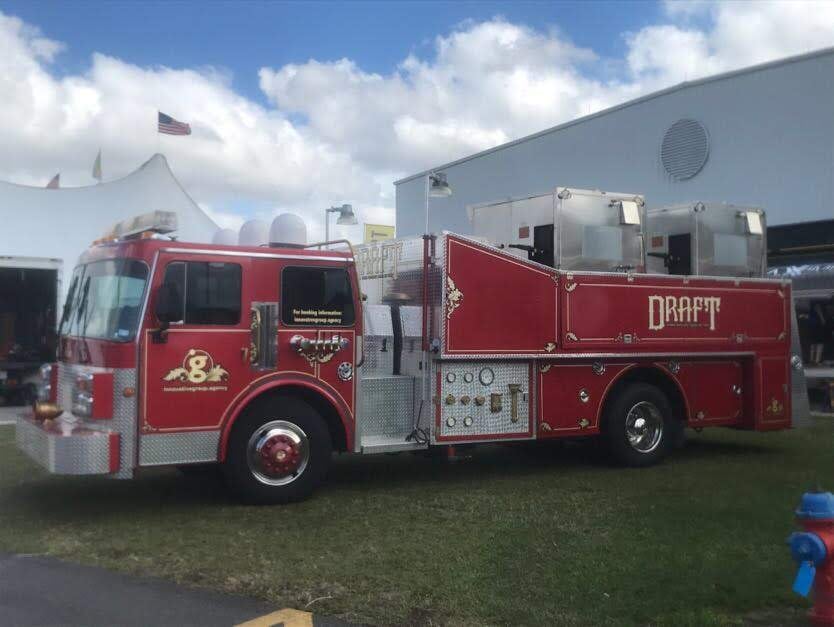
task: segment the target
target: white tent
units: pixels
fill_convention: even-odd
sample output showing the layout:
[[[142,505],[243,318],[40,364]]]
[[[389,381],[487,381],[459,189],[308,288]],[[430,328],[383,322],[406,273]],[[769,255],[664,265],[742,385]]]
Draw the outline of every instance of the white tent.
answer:
[[[156,210],[175,211],[180,225],[176,234],[181,241],[210,242],[218,227],[186,192],[174,176],[163,154],[156,154],[136,170],[120,179],[85,187],[50,189],[20,185],[0,181],[0,256],[50,257],[62,260],[62,271],[65,280],[79,257],[93,241],[103,236],[113,224],[126,218]]]

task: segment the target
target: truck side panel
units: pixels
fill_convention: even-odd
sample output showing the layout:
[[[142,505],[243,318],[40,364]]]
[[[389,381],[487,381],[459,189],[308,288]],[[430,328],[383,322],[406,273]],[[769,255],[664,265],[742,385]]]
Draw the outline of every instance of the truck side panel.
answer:
[[[777,282],[724,280],[704,278],[666,278],[649,275],[622,276],[591,274],[567,274],[562,286],[563,328],[564,350],[570,352],[611,351],[673,351],[680,352],[709,350],[738,351],[779,347],[786,351],[789,339],[790,321],[786,307],[786,287]]]
[[[558,333],[557,273],[552,269],[520,260],[510,255],[460,238],[449,236],[446,241],[445,260],[445,306],[441,316],[444,321],[444,355],[520,355],[550,354],[556,349]]]

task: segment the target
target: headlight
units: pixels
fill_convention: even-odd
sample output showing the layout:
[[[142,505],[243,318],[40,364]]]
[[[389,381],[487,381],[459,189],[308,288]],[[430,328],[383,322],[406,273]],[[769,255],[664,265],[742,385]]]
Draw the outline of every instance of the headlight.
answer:
[[[88,418],[92,416],[93,399],[91,395],[81,392],[77,392],[74,399],[72,413],[76,416],[84,418]]]
[[[37,397],[39,401],[47,402],[53,400],[53,392],[52,388],[53,374],[53,365],[48,363],[42,365],[39,370],[39,375],[40,379],[37,388]]]
[[[84,373],[86,374],[81,374],[76,377],[76,389],[83,392],[92,393],[93,389],[93,383],[94,375],[90,373]]]
[[[77,416],[85,418],[91,417],[93,412],[93,374],[87,373],[76,376],[75,386],[73,394],[73,400],[72,413]]]

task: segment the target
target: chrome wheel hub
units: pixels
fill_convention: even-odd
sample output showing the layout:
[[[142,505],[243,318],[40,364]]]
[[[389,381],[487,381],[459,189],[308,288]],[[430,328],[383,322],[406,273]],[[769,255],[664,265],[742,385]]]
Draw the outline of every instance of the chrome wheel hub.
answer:
[[[255,478],[262,483],[275,486],[289,484],[300,476],[308,464],[310,452],[309,439],[301,428],[289,421],[277,420],[265,424],[254,432],[249,440],[247,448],[247,460],[249,468]]]
[[[659,445],[662,439],[663,431],[663,420],[661,412],[654,404],[647,401],[643,401],[634,405],[629,411],[626,417],[626,435],[629,445],[638,452],[645,454],[653,452]]]

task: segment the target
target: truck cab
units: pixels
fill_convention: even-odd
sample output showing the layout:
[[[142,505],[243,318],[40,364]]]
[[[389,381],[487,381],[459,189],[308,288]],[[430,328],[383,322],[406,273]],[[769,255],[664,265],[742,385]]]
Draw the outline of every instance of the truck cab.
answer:
[[[239,419],[246,421],[252,399],[268,405],[283,395],[310,401],[296,401],[296,412],[321,415],[326,428],[314,434],[331,449],[351,450],[356,392],[353,368],[361,351],[362,307],[350,253],[297,247],[254,247],[205,245],[180,242],[166,237],[165,216],[157,212],[136,232],[95,244],[81,258],[73,273],[59,328],[58,360],[44,372],[44,401],[18,425],[18,443],[53,472],[69,474],[102,474],[129,479],[139,467],[224,462]],[[297,464],[279,464],[284,480],[309,462],[311,436],[276,419],[273,438],[267,429],[264,444],[251,447],[256,455],[273,455],[270,460],[242,460],[275,468],[275,445]],[[264,470],[264,482],[273,481]]]

